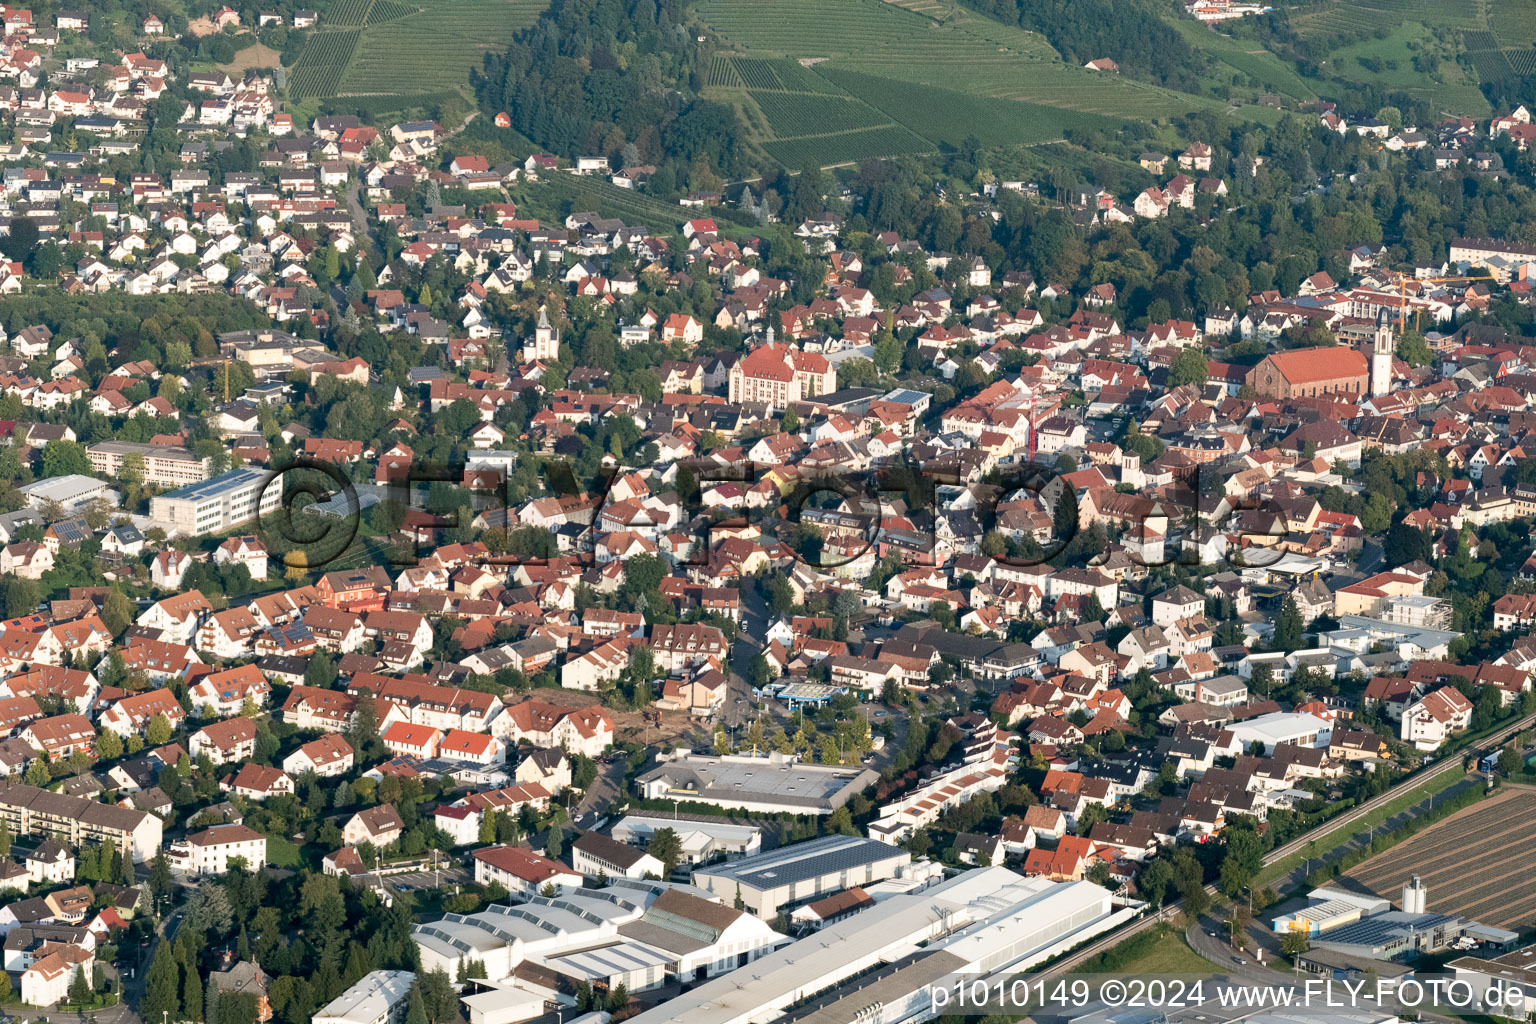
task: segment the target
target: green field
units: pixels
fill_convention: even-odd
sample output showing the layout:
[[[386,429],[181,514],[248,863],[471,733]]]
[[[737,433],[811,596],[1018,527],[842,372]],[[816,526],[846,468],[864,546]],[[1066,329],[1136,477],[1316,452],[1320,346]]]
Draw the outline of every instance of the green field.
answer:
[[[304,866],[304,859],[298,846],[288,839],[283,837],[267,836],[267,854],[268,862],[275,866],[294,869]]]
[[[1298,33],[1308,38],[1342,34],[1367,37],[1384,28],[1390,30],[1410,21],[1441,28],[1480,29],[1488,27],[1485,0],[1328,0],[1290,14],[1290,24]]]
[[[311,37],[289,74],[288,94],[295,100],[334,95],[338,90],[342,74],[355,49],[360,34],[359,30],[320,31]]]
[[[520,204],[543,209],[558,209],[562,217],[569,212],[596,212],[604,216],[620,217],[628,223],[645,226],[660,232],[669,232],[678,228],[689,216],[697,216],[680,207],[613,184],[602,178],[580,176],[560,172],[543,175],[538,182],[520,181],[511,191],[511,198]]]
[[[785,0],[699,0],[696,13],[735,52],[713,58],[704,78],[711,98],[734,105],[743,116],[756,147],[786,166],[827,165],[868,158],[953,148],[972,136],[986,146],[1033,145],[1060,139],[1074,126],[1116,130],[1125,119],[1162,120],[1193,110],[1224,111],[1226,104],[1067,64],[1040,35],[982,17],[947,0]],[[1260,76],[1301,97],[1312,93],[1272,57]],[[1236,54],[1233,59],[1257,67],[1258,62]]]
[[[1102,116],[1026,102],[998,100],[829,68],[826,77],[923,137],[955,149],[972,135],[985,147],[1031,144],[1060,140],[1069,128],[1096,128],[1113,131],[1119,122]]]
[[[1314,98],[1315,92],[1309,83],[1290,65],[1251,40],[1239,40],[1190,19],[1176,17],[1170,20],[1192,46],[1206,53],[1232,71],[1246,76],[1258,84],[1258,89],[1302,100]]]
[[[775,0],[770,5],[753,0],[702,0],[697,9],[700,17],[736,49],[749,56],[824,60],[808,70],[842,69],[990,98],[1016,100],[1120,117],[1159,118],[1218,104],[1114,75],[1101,74],[1064,63],[1042,36],[969,14],[940,23],[920,13],[879,0],[843,0],[831,5],[815,0]],[[763,87],[747,78],[747,87]]]
[[[504,48],[517,31],[532,24],[547,7],[547,0],[419,0],[409,3],[398,0],[338,0],[323,28],[312,35],[290,74],[289,99],[298,102],[311,97],[388,96],[402,99],[466,89],[471,71],[480,67],[486,53]]]

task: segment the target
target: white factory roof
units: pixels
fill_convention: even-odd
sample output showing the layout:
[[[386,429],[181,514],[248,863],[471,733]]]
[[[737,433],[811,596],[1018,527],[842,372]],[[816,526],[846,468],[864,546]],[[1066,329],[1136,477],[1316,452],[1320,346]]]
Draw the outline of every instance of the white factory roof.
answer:
[[[329,1019],[369,1024],[376,1020],[387,1017],[389,1008],[407,996],[415,975],[411,971],[372,971],[315,1013],[314,1019]]]
[[[550,967],[562,974],[591,981],[606,980],[615,975],[669,964],[677,959],[675,955],[651,947],[643,943],[630,941],[615,945],[553,958],[548,961]]]
[[[695,819],[678,819],[670,817],[628,814],[611,826],[610,831],[650,835],[660,828],[671,828],[681,837],[691,833],[696,833],[716,839],[747,843],[763,830],[757,826],[737,824],[729,821],[708,822]]]
[[[63,476],[43,479],[19,487],[18,491],[29,498],[41,501],[54,500],[67,504],[81,495],[93,492],[107,486],[104,481],[80,474],[70,474]]]
[[[1087,882],[1058,883],[1038,878],[1025,878],[1000,866],[968,870],[945,882],[919,892],[894,897],[825,928],[719,978],[710,980],[632,1019],[633,1024],[667,1024],[679,1020],[691,1024],[743,1024],[764,1019],[806,997],[833,986],[865,970],[911,953],[918,942],[950,936],[943,948],[961,960],[983,951],[984,944],[1006,940],[1009,949],[1028,936],[1007,929],[1026,919],[1033,926],[1061,922],[1107,899],[1106,890]],[[966,929],[983,922],[992,922],[970,932]]]
[[[1295,713],[1275,712],[1244,721],[1234,722],[1227,726],[1236,738],[1245,743],[1257,740],[1269,744],[1289,741],[1302,735],[1332,733],[1333,724],[1309,713]]]

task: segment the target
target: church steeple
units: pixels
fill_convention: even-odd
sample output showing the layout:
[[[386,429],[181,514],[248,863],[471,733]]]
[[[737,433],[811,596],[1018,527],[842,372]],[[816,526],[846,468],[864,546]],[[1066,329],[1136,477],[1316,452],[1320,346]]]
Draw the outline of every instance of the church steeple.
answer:
[[[1392,325],[1388,317],[1387,309],[1384,305],[1379,309],[1374,333],[1370,383],[1371,395],[1377,397],[1387,394],[1391,389],[1391,374],[1394,345]]]

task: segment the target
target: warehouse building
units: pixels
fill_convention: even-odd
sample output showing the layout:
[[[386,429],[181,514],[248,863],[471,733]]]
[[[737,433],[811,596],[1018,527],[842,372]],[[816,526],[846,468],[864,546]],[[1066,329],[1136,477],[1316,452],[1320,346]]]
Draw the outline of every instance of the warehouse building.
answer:
[[[909,851],[885,843],[856,836],[829,835],[727,863],[694,869],[693,884],[731,902],[739,896],[748,910],[767,921],[775,918],[779,912],[854,887],[898,877],[920,867],[913,865]]]
[[[683,862],[693,864],[752,855],[760,852],[762,845],[762,828],[750,825],[740,825],[720,820],[653,816],[630,814],[611,825],[610,834],[615,840],[643,848],[647,846],[658,829],[671,828],[677,835],[681,845]]]
[[[538,897],[514,906],[496,904],[474,914],[449,914],[437,921],[413,926],[424,969],[440,967],[452,974],[461,957],[485,962],[490,985],[516,984],[526,964],[570,978],[573,987],[584,981],[609,991],[621,984],[633,993],[671,982],[687,982],[731,971],[790,941],[756,918],[709,898],[691,887],[650,880],[620,880],[602,889],[580,889],[554,897]]]
[[[652,799],[670,799],[705,802],[725,808],[771,813],[829,814],[879,778],[876,772],[863,768],[808,764],[795,757],[775,753],[766,757],[698,755],[685,748],[676,748],[668,759],[635,780],[642,796]]]
[[[282,487],[277,484],[266,486],[273,474],[266,471],[246,468],[233,470],[212,478],[151,498],[150,516],[154,522],[172,536],[199,536],[227,531],[262,514],[269,514],[281,507]]]
[[[40,509],[49,502],[56,502],[67,511],[78,509],[97,499],[104,499],[114,506],[120,505],[121,496],[107,482],[77,473],[34,481],[18,488],[18,492],[26,498],[30,508]]]
[[[368,974],[314,1014],[311,1024],[401,1024],[406,1016],[409,992],[414,979],[413,972],[380,970]]]
[[[711,980],[630,1019],[631,1024],[758,1024],[778,1018],[790,1007],[805,1003],[791,1019],[818,1024],[889,1024],[931,1016],[927,985],[955,973],[996,974],[1021,972],[1131,918],[1141,907],[1118,904],[1109,891],[1086,881],[1058,883],[1019,875],[1002,867],[972,869],[924,891],[893,897],[816,932],[724,978]]]

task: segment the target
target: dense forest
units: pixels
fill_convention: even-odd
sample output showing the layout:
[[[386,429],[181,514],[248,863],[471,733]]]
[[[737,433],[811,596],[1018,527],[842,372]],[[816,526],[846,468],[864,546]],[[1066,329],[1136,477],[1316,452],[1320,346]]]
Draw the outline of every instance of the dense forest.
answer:
[[[687,29],[684,0],[557,0],[504,54],[487,56],[484,73],[475,78],[479,100],[488,110],[508,112],[514,128],[545,148],[567,158],[598,153],[618,154],[625,165],[653,164],[671,181],[682,181],[694,165],[727,177],[739,172],[738,122],[734,110],[696,97],[703,84],[700,69],[707,56]]]

